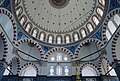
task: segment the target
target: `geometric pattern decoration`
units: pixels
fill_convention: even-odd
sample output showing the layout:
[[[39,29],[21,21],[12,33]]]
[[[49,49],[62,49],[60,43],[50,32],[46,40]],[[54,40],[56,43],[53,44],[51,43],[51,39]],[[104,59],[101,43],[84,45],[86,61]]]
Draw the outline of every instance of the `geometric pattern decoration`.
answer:
[[[103,41],[99,41],[101,40],[90,38],[92,39],[86,39],[88,40],[84,41],[81,43],[80,44],[76,50],[75,53],[75,58],[78,59],[78,55],[80,54],[80,48],[81,50],[82,46],[83,48],[86,43],[91,43],[91,42],[95,43],[100,46],[101,49],[104,45],[102,42]]]

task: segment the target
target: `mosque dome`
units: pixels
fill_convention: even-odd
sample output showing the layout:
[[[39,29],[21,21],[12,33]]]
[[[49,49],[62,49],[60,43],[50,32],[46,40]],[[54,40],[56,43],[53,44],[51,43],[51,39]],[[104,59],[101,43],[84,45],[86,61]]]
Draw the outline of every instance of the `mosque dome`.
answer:
[[[73,43],[84,40],[85,39],[89,37],[98,29],[99,29],[99,25],[103,22],[103,18],[107,11],[108,3],[110,3],[106,0],[35,0],[37,1],[31,0],[17,0],[13,1],[13,11],[17,21],[18,21],[19,24],[26,33],[37,40],[40,41],[51,44],[60,45],[68,44]]]
[[[0,0],[0,81],[79,81],[107,81],[105,80],[114,81],[119,81],[120,79],[120,20],[120,0]]]

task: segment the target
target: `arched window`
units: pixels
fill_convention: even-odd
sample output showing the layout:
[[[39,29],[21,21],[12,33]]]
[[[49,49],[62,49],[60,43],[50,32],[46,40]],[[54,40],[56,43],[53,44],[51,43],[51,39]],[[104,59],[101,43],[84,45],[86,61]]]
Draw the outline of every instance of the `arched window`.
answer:
[[[23,10],[21,6],[19,6],[16,10],[16,15],[19,17],[23,12]]]
[[[105,3],[105,0],[99,0],[99,4],[100,2],[104,7]]]
[[[97,76],[97,73],[95,69],[90,66],[87,66],[83,68],[82,71],[82,76]]]
[[[78,35],[76,34],[74,36],[76,42],[78,39]]]
[[[49,38],[49,43],[53,43],[52,42],[53,39],[51,35]]]
[[[56,38],[57,44],[61,44],[62,42],[62,37],[61,36],[57,36]]]
[[[15,5],[18,5],[19,4],[21,0],[15,0]]]
[[[70,62],[70,56],[69,58],[67,54],[66,56],[63,52],[55,52],[54,54],[50,56],[49,61],[50,64],[48,64],[50,69],[49,70],[49,75],[52,76],[69,76],[70,74],[70,63],[67,62]]]
[[[106,36],[108,40],[111,38],[111,35],[109,31],[107,29],[106,32]]]
[[[61,54],[57,54],[56,59],[59,63],[60,62],[62,61],[62,55]]]
[[[56,75],[60,76],[61,74],[62,76],[62,67],[58,65],[57,64],[56,71]]]
[[[32,24],[31,23],[27,23],[27,26],[26,24],[25,30],[30,33],[30,31],[32,28]]]
[[[101,8],[97,7],[97,14],[101,16],[102,18],[103,14],[103,10]]]
[[[88,28],[89,32],[92,32],[93,31],[93,27],[91,23],[88,23],[87,26],[87,30]]]
[[[64,70],[66,76],[69,75],[69,68],[70,67],[66,66],[65,65]]]
[[[57,39],[57,44],[61,44],[61,38],[59,36]]]
[[[45,36],[45,34],[44,33],[40,33],[40,40],[43,41]]]
[[[50,75],[54,75],[54,66],[51,66],[50,69]]]
[[[81,29],[80,32],[83,38],[86,36],[86,32],[85,29]]]
[[[120,17],[117,13],[114,17],[114,20],[119,27],[120,24]]]
[[[38,32],[37,29],[34,29],[32,33],[33,38],[34,37],[37,37]]]
[[[116,28],[112,21],[109,21],[108,23],[108,27],[111,33],[113,34],[115,32]]]
[[[31,66],[28,67],[22,70],[20,76],[36,76],[37,73],[35,68]]]
[[[25,30],[26,30],[28,33],[30,29],[30,25],[28,24]]]
[[[57,62],[62,62],[65,61],[63,62],[69,61],[70,61],[70,60],[67,55],[63,55],[65,54],[61,52],[56,52],[55,55],[51,55],[49,61],[54,62],[52,61]]]
[[[20,19],[20,23],[23,27],[24,26],[27,20],[27,19],[25,15],[23,15]]]
[[[92,19],[96,26],[97,25],[99,24],[99,21],[97,17],[95,16],[94,15]]]
[[[73,35],[74,41],[78,41],[79,39],[78,33],[73,33]]]
[[[54,38],[53,35],[49,35],[48,37],[48,41],[49,43],[53,43]]]
[[[65,37],[65,43],[70,43],[70,37],[71,36],[67,35]]]

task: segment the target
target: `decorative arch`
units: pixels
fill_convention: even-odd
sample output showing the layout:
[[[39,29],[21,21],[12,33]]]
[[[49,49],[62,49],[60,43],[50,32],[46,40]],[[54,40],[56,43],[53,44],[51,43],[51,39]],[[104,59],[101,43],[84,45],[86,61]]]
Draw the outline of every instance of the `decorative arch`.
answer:
[[[4,50],[3,51],[3,56],[0,60],[6,60],[7,55],[8,51],[8,45],[7,40],[4,33],[0,31],[0,37],[2,40]]]
[[[44,59],[46,59],[47,60],[49,56],[53,53],[58,51],[62,51],[66,53],[66,54],[70,56],[71,59],[74,59],[74,56],[72,52],[65,48],[61,47],[58,47],[54,48],[50,50],[45,54]]]
[[[118,8],[116,9],[115,9],[112,11],[107,15],[103,25],[103,31],[102,29],[103,34],[101,35],[103,35],[103,39],[102,39],[104,42],[105,45],[107,43],[107,39],[106,34],[108,22],[109,22],[111,18],[117,14],[120,14],[120,9]]]
[[[82,69],[87,66],[92,67],[96,72],[98,77],[100,75],[99,72],[99,70],[97,66],[92,63],[88,62],[85,63],[81,65],[80,66],[80,75],[82,75]]]
[[[75,52],[75,59],[77,59],[79,54],[82,47],[85,47],[83,46],[87,43],[91,43],[92,42],[98,44],[101,48],[105,45],[102,43],[103,42],[97,39],[89,38],[91,39],[88,39],[84,41],[81,43],[80,44],[77,48]]]
[[[109,62],[107,58],[105,57],[101,57],[99,60],[99,69],[98,67],[100,75],[103,75],[102,70],[103,65],[102,62],[104,59],[107,63],[106,71],[107,70],[108,72],[109,68]]]
[[[17,40],[17,35],[16,31],[17,33],[16,26],[15,22],[14,17],[11,12],[4,8],[0,8],[0,13],[5,15],[8,16],[11,21],[11,22],[13,26],[13,34],[14,32],[13,36],[13,40]]]
[[[13,57],[11,61],[10,62],[10,70],[15,74],[13,75],[18,75],[20,68],[20,59],[17,57]]]
[[[22,39],[16,42],[15,44],[17,47],[21,44],[27,42],[28,43],[32,43],[37,47],[40,52],[41,57],[43,54],[44,56],[44,52],[40,45],[35,41],[30,39],[25,38],[23,39]]]
[[[27,63],[22,66],[20,66],[19,73],[20,76],[21,74],[21,72],[28,67],[32,66],[36,71],[36,75],[38,75],[39,71],[37,66],[33,63]]]
[[[112,52],[112,55],[114,62],[118,61],[117,57],[116,48],[118,39],[120,36],[120,31],[118,31],[114,36],[112,42],[111,48]]]

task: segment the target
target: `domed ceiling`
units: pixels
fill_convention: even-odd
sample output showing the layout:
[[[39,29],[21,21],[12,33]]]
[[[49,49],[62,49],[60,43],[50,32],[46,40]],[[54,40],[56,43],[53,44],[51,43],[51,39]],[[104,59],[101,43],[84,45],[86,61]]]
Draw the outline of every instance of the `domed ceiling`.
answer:
[[[97,26],[101,23],[101,20],[105,11],[106,1],[104,0],[13,0],[14,5],[13,6],[15,15],[17,20],[22,27],[28,34],[36,39],[47,43],[56,44],[67,44],[82,40],[82,39],[91,34],[94,30],[98,28]]]
[[[72,0],[68,1],[70,0],[35,0],[37,1],[31,0],[23,0],[24,8],[26,13],[30,19],[35,25],[41,29],[45,30],[49,32],[68,32],[73,31],[73,30],[78,28],[79,27],[80,27],[89,20],[96,6],[96,0],[83,0],[79,1],[79,0],[78,1]],[[84,3],[83,5],[80,3]]]

